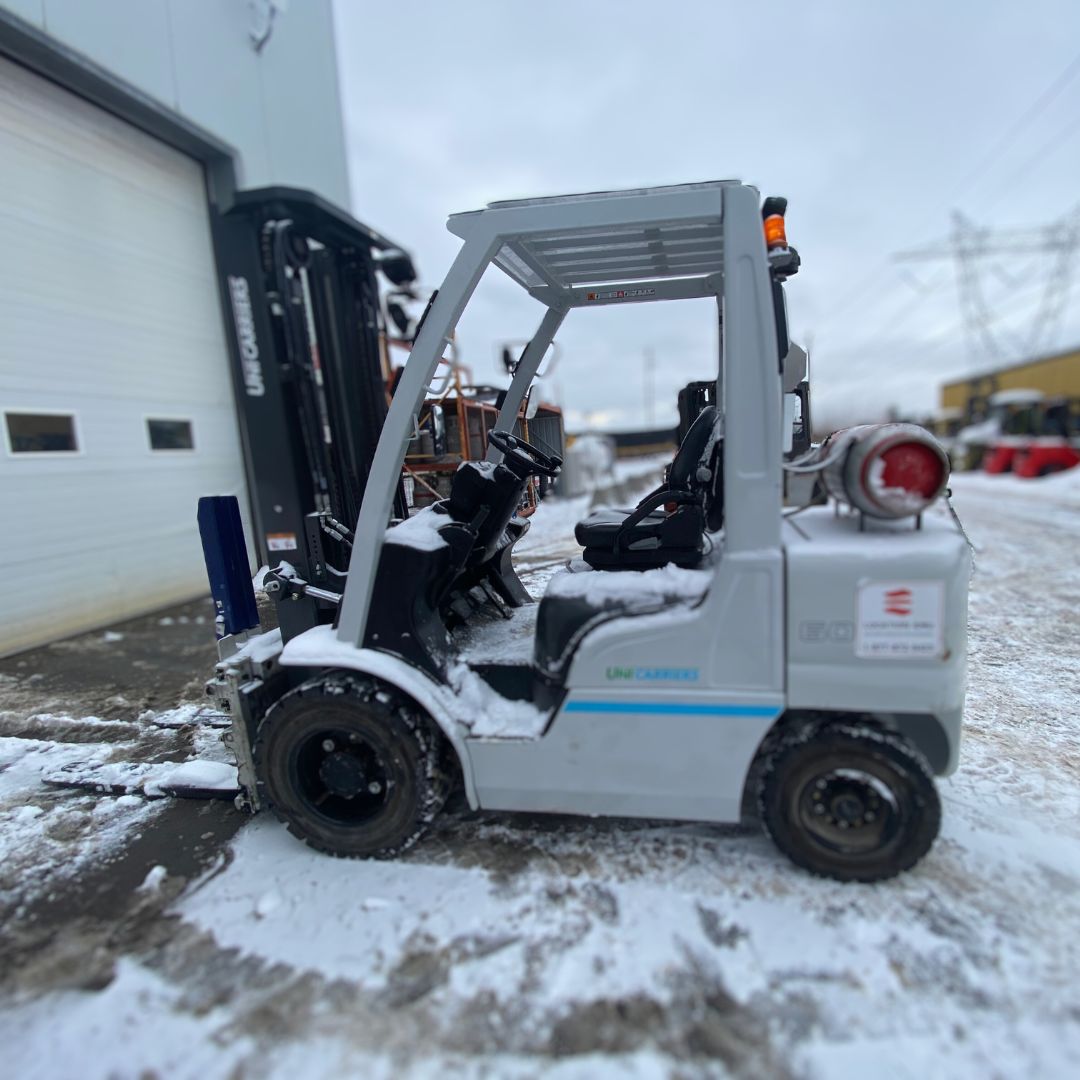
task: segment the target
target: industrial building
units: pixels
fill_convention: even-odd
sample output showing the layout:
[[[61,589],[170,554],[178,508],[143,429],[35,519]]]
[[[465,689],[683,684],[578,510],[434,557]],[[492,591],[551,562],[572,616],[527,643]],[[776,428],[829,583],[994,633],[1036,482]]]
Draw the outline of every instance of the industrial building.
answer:
[[[1041,392],[1046,398],[1059,397],[1080,399],[1080,348],[1075,347],[1069,350],[1016,363],[947,382],[941,386],[940,403],[942,410],[960,410],[957,415],[978,416],[990,396],[1001,391],[1028,390]]]
[[[349,195],[331,0],[297,3],[239,0],[0,0],[0,325],[0,494],[5,573],[0,655],[199,595],[207,587],[194,514],[199,494],[235,492],[246,507],[244,468],[224,310],[217,217],[238,190],[281,184],[307,189],[333,207],[348,207]]]

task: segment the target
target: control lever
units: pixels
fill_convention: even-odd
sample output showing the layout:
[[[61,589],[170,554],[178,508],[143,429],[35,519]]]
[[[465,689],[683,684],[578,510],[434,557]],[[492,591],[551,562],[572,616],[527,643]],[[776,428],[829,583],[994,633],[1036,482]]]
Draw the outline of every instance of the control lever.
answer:
[[[263,583],[263,590],[275,601],[287,599],[297,600],[304,597],[320,600],[335,605],[341,605],[341,594],[311,585],[295,574],[280,568],[266,572]]]

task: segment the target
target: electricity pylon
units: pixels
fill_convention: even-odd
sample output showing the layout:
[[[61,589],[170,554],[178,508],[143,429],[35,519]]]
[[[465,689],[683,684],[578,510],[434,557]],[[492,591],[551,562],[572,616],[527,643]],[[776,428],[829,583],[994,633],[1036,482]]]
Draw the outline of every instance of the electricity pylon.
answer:
[[[1074,256],[1080,244],[1080,210],[1079,206],[1058,220],[1041,227],[997,230],[977,225],[959,211],[952,212],[953,230],[946,240],[920,248],[898,253],[895,258],[902,261],[953,259],[955,264],[959,302],[973,360],[977,355],[979,344],[992,358],[1005,359],[1011,351],[1015,356],[1030,356],[1052,344],[1063,314],[1074,267]],[[1045,286],[1025,337],[1012,336],[1012,348],[1006,348],[1005,334],[994,326],[1007,306],[1005,302],[993,308],[988,303],[983,285],[988,260],[1003,256],[1015,257],[1037,256],[1042,265]],[[993,269],[1009,288],[1015,288],[1018,276],[994,265]]]

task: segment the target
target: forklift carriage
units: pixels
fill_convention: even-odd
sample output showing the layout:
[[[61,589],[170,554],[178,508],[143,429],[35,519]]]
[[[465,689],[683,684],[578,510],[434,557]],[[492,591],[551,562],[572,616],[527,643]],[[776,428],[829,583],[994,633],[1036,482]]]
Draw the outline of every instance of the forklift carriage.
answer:
[[[281,629],[259,635],[246,599],[229,624],[212,690],[229,710],[244,805],[271,808],[303,841],[337,856],[389,856],[418,839],[459,779],[471,808],[732,823],[756,805],[768,833],[796,864],[839,879],[878,880],[911,867],[927,852],[939,829],[940,807],[932,777],[956,767],[965,684],[968,547],[952,519],[921,512],[943,492],[948,470],[936,442],[905,424],[854,430],[811,450],[806,355],[789,341],[783,283],[800,265],[784,234],[785,203],[736,180],[498,203],[448,220],[463,245],[425,315],[392,400],[366,480],[343,590],[314,587],[286,563],[267,574],[267,589],[282,610],[303,597],[319,611],[314,627],[282,618]],[[530,477],[556,477],[561,461],[512,433],[528,389],[558,328],[573,309],[715,296],[721,329],[716,383],[687,388],[680,446],[662,485],[631,510],[595,512],[576,527],[584,555],[555,575],[537,603],[514,573],[511,551],[530,523],[518,513]],[[482,461],[466,461],[455,472],[449,496],[402,518],[399,495],[403,464],[427,390],[471,295],[491,262],[545,306],[542,321],[516,367]],[[844,483],[863,485],[853,513],[825,503],[824,490],[844,496]]]

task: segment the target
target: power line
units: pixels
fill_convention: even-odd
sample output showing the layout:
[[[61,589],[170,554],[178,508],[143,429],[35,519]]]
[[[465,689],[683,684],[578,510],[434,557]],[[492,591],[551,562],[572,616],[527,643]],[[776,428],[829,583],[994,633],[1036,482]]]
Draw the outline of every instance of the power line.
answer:
[[[822,350],[818,347],[817,354],[827,365],[831,360],[853,355],[865,354],[885,343],[915,347],[936,349],[948,343],[957,342],[961,339],[966,327],[966,320],[960,319],[949,324],[925,337],[912,342],[894,335],[884,340],[880,336],[866,339],[862,344],[835,350]],[[991,315],[991,320],[995,321],[1012,312],[1026,308],[1043,293],[1041,282],[1026,289],[1015,291],[1008,302],[997,305]]]
[[[1080,53],[1078,53],[1052,83],[1036,100],[1006,131],[961,182],[958,190],[954,192],[951,198],[955,201],[983,176],[986,172],[1027,128],[1060,94],[1080,71]]]
[[[1080,130],[1080,115],[1070,117],[1068,123],[1034,153],[997,188],[1004,193],[992,203],[985,212],[988,216],[1002,201],[1009,190],[1037,164],[1048,155],[1056,151],[1066,144],[1069,137]]]
[[[1027,127],[1036,118],[1050,105],[1080,72],[1080,53],[1078,53],[1052,82],[1002,135],[974,168],[965,174],[958,187],[949,198],[954,201],[967,191],[1001,156]],[[861,300],[878,285],[882,270],[890,264],[889,258],[885,257],[867,273],[864,269],[859,283],[847,296],[831,307],[825,321],[831,321],[848,311],[855,302]],[[1040,149],[1027,164],[1032,163],[1057,145],[1057,140]],[[1073,118],[1067,127],[1067,131],[1078,124],[1080,120]]]
[[[981,342],[984,351],[993,358],[1004,359],[1007,351],[993,324],[995,320],[988,305],[980,276],[979,262],[991,256],[1022,256],[1026,254],[1056,256],[1045,265],[1043,297],[1025,339],[1014,339],[1011,351],[1031,351],[1042,342],[1051,340],[1056,325],[1060,320],[1068,294],[1074,254],[1080,245],[1080,206],[1059,220],[1039,228],[996,230],[977,226],[957,210],[953,212],[953,229],[946,241],[898,254],[897,259],[950,260],[955,264],[960,305],[967,325],[972,358],[976,358],[975,342]]]

